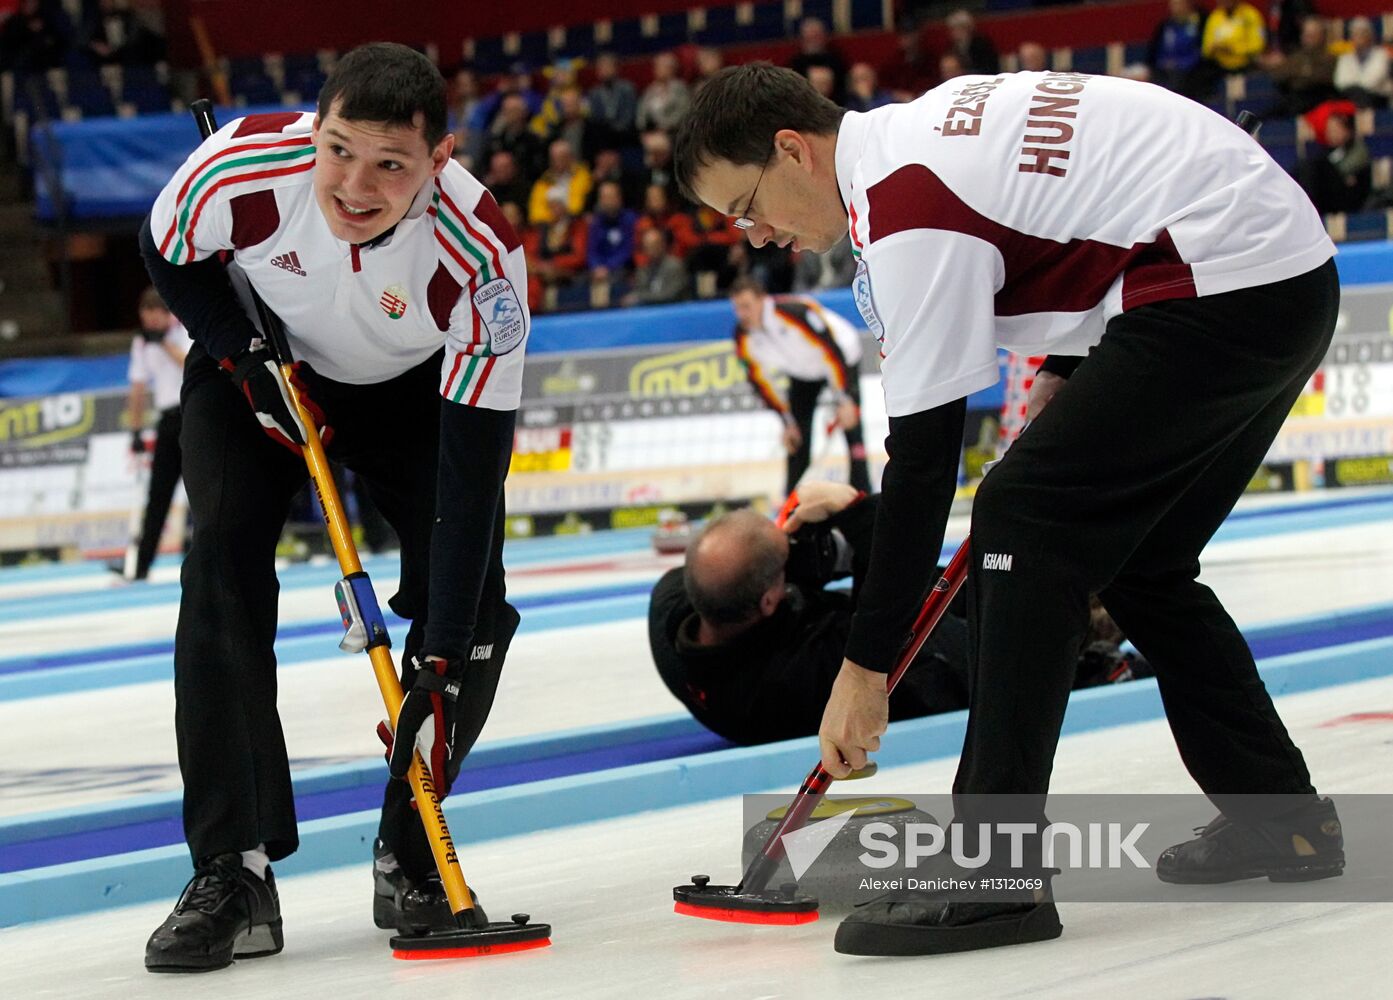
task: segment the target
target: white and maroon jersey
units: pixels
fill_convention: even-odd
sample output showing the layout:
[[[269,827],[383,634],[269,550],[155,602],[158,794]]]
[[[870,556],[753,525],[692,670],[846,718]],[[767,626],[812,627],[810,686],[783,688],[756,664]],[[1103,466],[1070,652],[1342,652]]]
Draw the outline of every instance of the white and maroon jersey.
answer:
[[[155,408],[162,412],[179,406],[184,366],[174,359],[168,348],[172,348],[181,355],[187,355],[192,342],[185,328],[174,320],[161,342],[150,342],[138,335],[133,339],[128,369],[128,381],[146,385],[151,394]]]
[[[882,344],[884,389],[891,417],[919,412],[989,386],[997,380],[997,346],[1023,354],[1083,354],[1102,337],[1106,321],[1126,310],[1158,301],[1214,294],[1294,277],[1325,263],[1335,251],[1314,208],[1298,186],[1249,135],[1211,110],[1152,85],[1115,78],[1048,72],[956,77],[910,103],[845,116],[837,139],[835,165],[859,263],[852,289],[860,312]]]
[[[777,372],[804,381],[826,381],[839,394],[846,394],[852,375],[850,369],[859,363],[861,356],[860,338],[852,325],[811,298],[799,296],[765,296],[759,329],[745,330],[737,324],[734,334],[736,354],[744,366],[751,385],[769,407],[781,413],[788,412],[788,404],[770,379]]]
[[[483,185],[453,160],[420,192],[407,214],[386,238],[360,247],[334,237],[313,195],[314,149],[311,140],[312,112],[254,115],[229,122],[192,154],[156,199],[150,226],[163,257],[177,265],[222,251],[233,251],[229,272],[253,322],[258,322],[246,288],[248,282],[284,323],[293,354],[330,379],[351,384],[375,383],[398,376],[446,346],[440,389],[448,400],[490,409],[515,410],[519,403],[524,350],[530,324],[525,295],[525,263],[520,241]]]

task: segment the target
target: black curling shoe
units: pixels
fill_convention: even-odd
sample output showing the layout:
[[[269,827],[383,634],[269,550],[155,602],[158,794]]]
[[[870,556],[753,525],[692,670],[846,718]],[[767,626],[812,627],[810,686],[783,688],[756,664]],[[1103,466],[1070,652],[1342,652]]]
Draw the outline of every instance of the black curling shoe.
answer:
[[[391,855],[380,849],[375,859],[373,913],[375,926],[381,929],[390,929],[405,935],[418,935],[433,931],[450,931],[458,926],[438,874],[433,873],[420,880],[413,880],[404,874]],[[470,893],[481,923],[487,923],[487,918],[472,887]]]
[[[229,853],[201,861],[170,916],[152,935],[146,946],[145,965],[150,972],[205,972],[230,966],[234,958],[254,958],[279,953],[283,947],[282,923],[274,877],[268,866],[265,881],[243,867],[240,854]]]
[[[835,951],[848,955],[903,956],[943,954],[1047,940],[1059,937],[1063,931],[1055,905],[1047,891],[1039,893],[1038,900],[992,901],[967,900],[945,892],[904,890],[887,894],[861,905],[840,924],[835,935]]]
[[[1345,865],[1342,828],[1332,800],[1319,797],[1297,811],[1278,818],[1254,823],[1239,822],[1220,815],[1203,828],[1196,828],[1197,838],[1164,850],[1155,864],[1159,880],[1179,884],[1210,884],[1265,877],[1274,882],[1298,882],[1341,876]]]

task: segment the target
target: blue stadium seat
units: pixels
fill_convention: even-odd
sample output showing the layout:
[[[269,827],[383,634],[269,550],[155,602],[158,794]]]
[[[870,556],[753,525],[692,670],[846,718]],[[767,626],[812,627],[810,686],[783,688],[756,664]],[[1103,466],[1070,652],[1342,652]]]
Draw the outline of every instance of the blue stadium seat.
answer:
[[[1393,132],[1393,109],[1374,109],[1374,132],[1378,133]]]
[[[116,115],[116,110],[111,94],[94,70],[69,72],[67,104],[79,110],[84,118],[103,117]]]
[[[741,40],[741,27],[735,23],[735,6],[707,7],[706,12],[705,28],[694,33],[694,39],[698,44],[721,47],[732,44]]]
[[[1271,77],[1265,73],[1255,72],[1246,74],[1244,78],[1244,83],[1247,96],[1251,98],[1275,98],[1277,89]]]
[[[1295,174],[1299,161],[1296,144],[1292,143],[1282,143],[1274,144],[1264,143],[1267,152],[1271,155],[1275,162],[1290,174]]]
[[[753,23],[742,28],[741,39],[745,41],[762,41],[786,37],[786,32],[783,8],[781,3],[755,4],[753,11]]]
[[[167,89],[158,83],[150,84],[139,82],[133,85],[128,79],[124,84],[121,96],[122,102],[134,105],[138,114],[165,113],[171,111],[172,99]]]
[[[1387,214],[1383,212],[1360,212],[1346,215],[1346,242],[1377,240],[1384,240],[1388,238]]]
[[[802,4],[802,17],[816,17],[828,27],[829,31],[834,30],[833,19],[833,0],[805,0]],[[788,26],[788,33],[796,36],[799,19],[793,19]]]
[[[15,110],[25,113],[32,124],[44,116],[55,120],[60,117],[61,111],[57,99],[43,75],[23,76],[16,74],[15,81],[14,100]]]
[[[1365,137],[1365,141],[1369,154],[1373,158],[1393,155],[1393,132],[1388,133],[1378,133]]]
[[[512,60],[503,50],[503,41],[501,37],[493,37],[482,39],[476,39],[474,47],[474,65],[480,74],[488,75],[505,71]]]
[[[1107,70],[1107,49],[1105,45],[1100,47],[1078,48],[1073,49],[1072,65],[1075,72],[1090,74],[1105,74]]]
[[[1261,142],[1265,145],[1295,144],[1297,135],[1297,123],[1295,118],[1274,118],[1264,122],[1259,137]]]
[[[1134,42],[1126,44],[1124,48],[1124,65],[1131,65],[1145,63],[1149,52],[1149,45],[1145,42]]]
[[[891,26],[885,22],[885,15],[884,8],[880,0],[851,0],[851,26],[854,31],[877,30],[885,30]]]
[[[310,68],[302,68],[292,72],[288,67],[285,76],[286,89],[298,93],[304,101],[313,101],[326,80],[326,75],[316,65]]]

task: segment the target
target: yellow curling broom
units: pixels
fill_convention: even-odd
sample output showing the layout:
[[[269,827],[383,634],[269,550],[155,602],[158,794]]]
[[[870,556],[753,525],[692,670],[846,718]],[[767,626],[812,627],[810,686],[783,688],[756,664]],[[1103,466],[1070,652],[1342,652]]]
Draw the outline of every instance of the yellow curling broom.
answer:
[[[505,953],[550,945],[550,925],[530,922],[529,914],[514,914],[511,921],[490,923],[474,905],[427,764],[418,749],[407,775],[457,927],[450,930],[392,937],[393,956],[402,959],[434,959]],[[346,633],[339,647],[350,653],[367,650],[393,731],[404,696],[391,653],[387,629],[367,572],[363,571],[319,435],[311,431],[302,450],[343,577],[335,589]],[[294,388],[292,357],[282,322],[252,290],[253,301],[299,419],[307,429],[317,426]],[[204,140],[217,129],[211,102],[201,99],[190,106]]]

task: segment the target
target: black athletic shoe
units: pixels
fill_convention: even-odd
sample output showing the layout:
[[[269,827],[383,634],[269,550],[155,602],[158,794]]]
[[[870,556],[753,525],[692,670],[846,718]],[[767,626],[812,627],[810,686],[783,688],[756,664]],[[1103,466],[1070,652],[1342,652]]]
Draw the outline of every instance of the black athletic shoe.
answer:
[[[235,958],[253,958],[279,953],[283,947],[282,923],[274,877],[268,866],[264,881],[242,866],[240,854],[228,853],[201,862],[170,915],[147,942],[145,968],[153,972],[208,972],[229,966]]]
[[[1332,800],[1321,797],[1294,813],[1276,819],[1254,823],[1237,822],[1221,815],[1204,827],[1195,829],[1198,838],[1166,849],[1157,859],[1156,874],[1164,882],[1182,884],[1209,884],[1264,877],[1274,882],[1295,882],[1341,876],[1345,863],[1341,825]]]
[[[1059,938],[1063,930],[1053,901],[1046,892],[1039,901],[969,901],[945,892],[906,890],[887,894],[862,904],[839,925],[835,938],[835,951],[847,955],[903,956],[945,954]]]
[[[402,871],[391,854],[380,850],[375,852],[373,915],[375,927],[389,929],[402,934],[416,935],[433,931],[453,930],[458,926],[439,876],[434,873],[418,881],[410,879]],[[486,914],[479,904],[477,895],[471,887],[470,891],[474,907],[483,922],[487,922]]]

